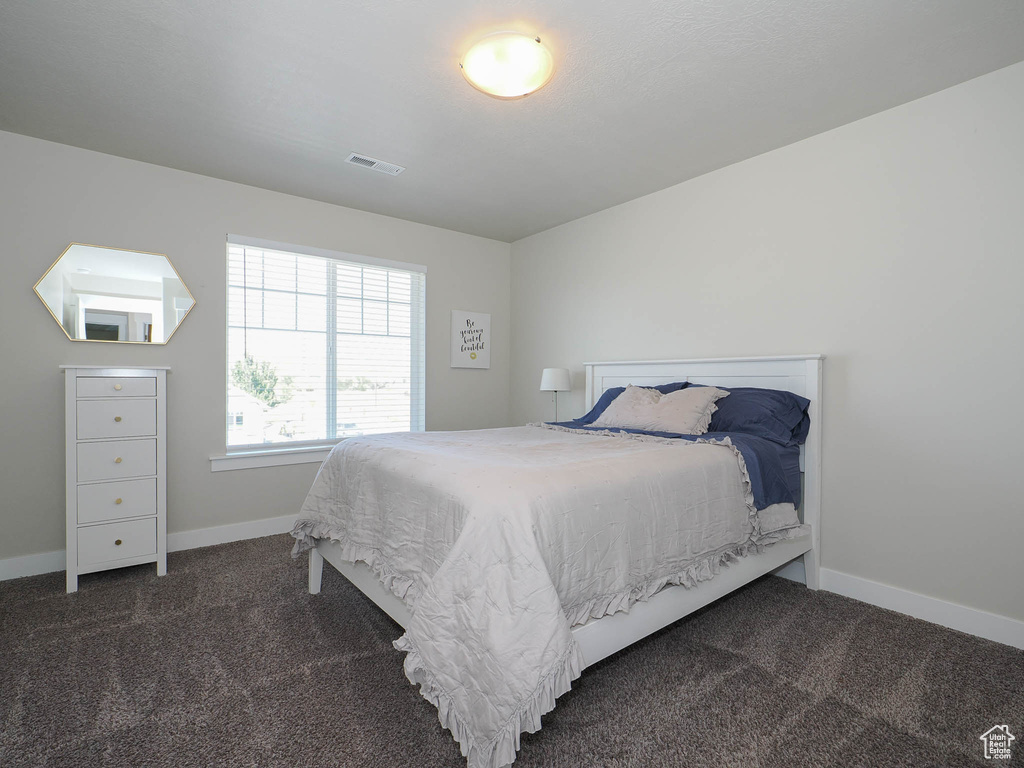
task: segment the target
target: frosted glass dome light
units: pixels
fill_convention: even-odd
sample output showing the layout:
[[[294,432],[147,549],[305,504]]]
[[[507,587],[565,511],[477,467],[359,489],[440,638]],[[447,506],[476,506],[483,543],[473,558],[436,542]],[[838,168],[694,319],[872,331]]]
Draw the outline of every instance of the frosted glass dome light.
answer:
[[[463,57],[460,66],[464,75],[471,85],[485,93],[499,99],[514,99],[523,97],[543,87],[550,79],[553,73],[553,57],[538,37],[533,37],[515,32],[498,32],[486,36],[473,45]]]

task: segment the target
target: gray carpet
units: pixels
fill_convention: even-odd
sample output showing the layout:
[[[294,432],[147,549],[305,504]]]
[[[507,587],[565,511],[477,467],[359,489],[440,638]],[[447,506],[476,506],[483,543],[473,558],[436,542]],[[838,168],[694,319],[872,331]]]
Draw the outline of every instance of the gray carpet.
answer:
[[[322,595],[305,594],[306,561],[288,558],[289,538],[280,536],[170,555],[168,576],[158,580],[151,565],[81,577],[79,594],[63,594],[63,573],[0,583],[0,767],[41,766],[153,768],[284,766],[465,766],[455,744],[402,672],[402,655],[390,646],[400,629],[326,565]],[[588,670],[545,719],[542,732],[524,737],[517,768],[544,766],[756,766],[760,767],[1024,765],[1024,653],[769,576]],[[983,760],[980,733],[1005,722],[1019,739],[1011,763]]]

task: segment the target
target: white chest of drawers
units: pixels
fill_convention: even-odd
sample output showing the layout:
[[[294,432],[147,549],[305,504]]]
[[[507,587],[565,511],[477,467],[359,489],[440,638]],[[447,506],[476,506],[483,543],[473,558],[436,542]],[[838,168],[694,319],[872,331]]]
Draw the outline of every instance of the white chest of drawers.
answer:
[[[66,379],[66,516],[67,592],[76,592],[80,574],[155,561],[158,575],[166,574],[166,368],[62,366]]]

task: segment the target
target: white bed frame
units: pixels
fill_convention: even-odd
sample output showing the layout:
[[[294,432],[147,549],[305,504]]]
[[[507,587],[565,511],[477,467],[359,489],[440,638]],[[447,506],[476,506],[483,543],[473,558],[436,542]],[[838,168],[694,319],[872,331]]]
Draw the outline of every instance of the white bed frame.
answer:
[[[801,453],[803,480],[802,522],[811,526],[809,535],[768,545],[761,554],[748,555],[722,569],[715,578],[692,587],[674,586],[664,589],[645,602],[636,603],[629,611],[590,621],[571,630],[581,648],[587,667],[756,579],[802,556],[807,588],[819,588],[819,543],[821,487],[821,441],[822,355],[799,356],[585,363],[587,412],[606,389],[630,383],[649,386],[676,381],[733,386],[747,386],[786,390],[810,399],[811,428]],[[323,563],[325,559],[401,626],[406,626],[411,616],[405,604],[381,583],[365,563],[350,563],[341,558],[338,544],[322,539],[309,554],[309,593],[320,593]]]

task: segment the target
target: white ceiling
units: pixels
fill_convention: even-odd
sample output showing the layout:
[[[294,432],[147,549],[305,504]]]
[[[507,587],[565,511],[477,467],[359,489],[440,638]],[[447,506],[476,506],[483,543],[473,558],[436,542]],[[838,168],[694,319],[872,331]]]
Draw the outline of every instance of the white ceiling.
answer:
[[[253,0],[107,0],[101,4],[55,0],[3,0],[0,4],[0,129],[507,241],[511,241],[1024,60],[1024,1],[1011,0],[580,0],[485,3],[468,0],[335,1]],[[478,33],[513,27],[540,36],[554,51],[557,70],[549,86],[524,100],[493,100],[469,86],[458,71],[458,57]],[[393,178],[343,162],[352,151],[408,167]]]
[[[80,244],[73,244],[61,255],[59,268],[52,270],[50,274],[65,274],[72,277],[81,269],[87,269],[90,276],[101,277],[113,277],[124,280],[159,283],[166,278],[179,278],[166,255],[161,254],[138,252]]]

